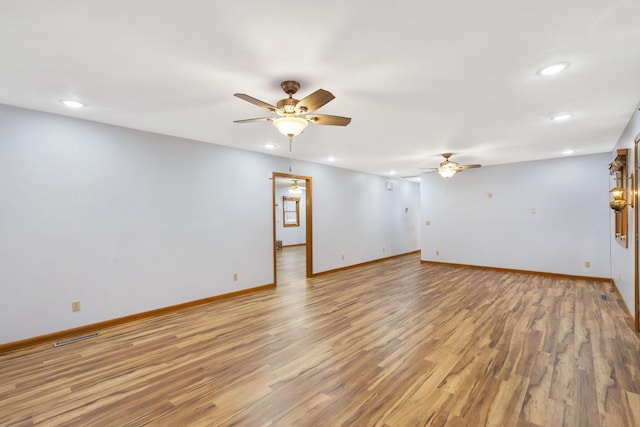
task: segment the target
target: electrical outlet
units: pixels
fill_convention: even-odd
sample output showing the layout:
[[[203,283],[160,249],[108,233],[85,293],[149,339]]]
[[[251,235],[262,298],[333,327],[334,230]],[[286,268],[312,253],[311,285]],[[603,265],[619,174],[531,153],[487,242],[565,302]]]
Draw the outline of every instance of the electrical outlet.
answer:
[[[72,312],[79,312],[81,309],[80,301],[78,300],[74,301],[73,300],[71,304],[72,306]]]
[[[438,250],[435,251],[436,256],[439,256],[440,255],[440,251]]]
[[[531,208],[531,214],[536,214],[537,212],[536,208]]]
[[[344,260],[345,259],[344,255],[341,255],[341,260]]]
[[[585,261],[585,268],[590,268],[591,266],[591,262],[589,261]]]
[[[233,281],[237,281],[238,279],[238,273],[233,273]]]
[[[431,224],[432,223],[428,220],[426,220],[425,223],[426,226],[430,226]]]
[[[382,249],[383,254],[384,252],[385,254],[386,249],[384,246]]]

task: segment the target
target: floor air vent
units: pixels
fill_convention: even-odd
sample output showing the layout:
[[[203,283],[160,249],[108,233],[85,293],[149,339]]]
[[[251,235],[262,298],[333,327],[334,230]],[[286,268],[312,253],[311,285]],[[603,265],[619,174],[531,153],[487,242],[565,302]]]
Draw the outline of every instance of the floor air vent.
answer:
[[[605,294],[601,294],[600,296],[602,300],[607,301],[608,301],[608,296]]]
[[[100,335],[97,333],[87,335],[73,338],[54,343],[52,347],[59,347],[81,341],[95,337]]]

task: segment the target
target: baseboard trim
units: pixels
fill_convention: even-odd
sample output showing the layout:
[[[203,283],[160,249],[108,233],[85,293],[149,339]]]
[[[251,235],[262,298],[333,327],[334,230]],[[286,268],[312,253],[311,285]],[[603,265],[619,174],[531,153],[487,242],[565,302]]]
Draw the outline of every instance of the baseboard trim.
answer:
[[[112,319],[64,330],[8,343],[0,344],[0,354],[46,343],[53,341],[57,341],[77,335],[87,334],[86,333],[135,321],[186,309],[193,307],[260,291],[275,288],[275,284],[269,284],[214,296],[179,304]]]
[[[619,297],[618,299],[619,303],[626,312],[627,316],[628,323],[632,330],[638,335],[638,331],[635,331],[635,319],[620,292],[615,280],[611,279],[612,286],[611,291],[616,293]]]
[[[373,264],[384,261],[409,255],[418,253],[422,252],[419,250],[408,252],[405,253],[377,259],[347,266],[316,273],[313,274],[313,277],[337,272],[351,269],[361,267],[368,265]]]
[[[530,270],[513,269],[496,267],[463,264],[421,260],[421,264],[429,264],[462,268],[470,268],[488,270],[501,272],[505,272],[529,274],[544,276],[563,278],[582,280],[598,281],[610,283],[614,283],[611,278],[607,278],[588,276],[583,276],[557,273],[545,272]]]

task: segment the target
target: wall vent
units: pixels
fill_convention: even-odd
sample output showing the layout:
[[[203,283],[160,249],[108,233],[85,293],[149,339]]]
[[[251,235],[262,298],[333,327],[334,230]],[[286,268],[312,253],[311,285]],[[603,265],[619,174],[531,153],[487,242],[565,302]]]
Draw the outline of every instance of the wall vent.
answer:
[[[52,347],[59,347],[81,341],[95,337],[100,335],[97,333],[87,335],[73,338],[54,343]]]

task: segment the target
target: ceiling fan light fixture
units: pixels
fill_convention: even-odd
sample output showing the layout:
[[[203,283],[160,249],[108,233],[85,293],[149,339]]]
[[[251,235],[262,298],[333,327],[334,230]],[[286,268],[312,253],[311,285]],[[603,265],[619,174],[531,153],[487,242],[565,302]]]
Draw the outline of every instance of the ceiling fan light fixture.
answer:
[[[455,168],[444,166],[445,167],[441,167],[437,170],[440,176],[444,178],[450,178],[456,174],[458,172]]]
[[[474,164],[460,165],[459,163],[449,160],[452,154],[450,153],[443,153],[444,161],[440,163],[440,167],[431,169],[433,171],[438,173],[441,177],[447,179],[452,177],[458,172],[463,171],[467,169],[478,168],[482,166],[479,164]]]
[[[298,196],[302,194],[302,189],[297,182],[297,180],[293,180],[293,181],[288,191],[290,195]]]
[[[304,119],[298,117],[288,116],[273,119],[273,125],[277,128],[279,132],[286,136],[297,136],[301,134],[308,125],[308,121]]]

